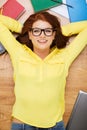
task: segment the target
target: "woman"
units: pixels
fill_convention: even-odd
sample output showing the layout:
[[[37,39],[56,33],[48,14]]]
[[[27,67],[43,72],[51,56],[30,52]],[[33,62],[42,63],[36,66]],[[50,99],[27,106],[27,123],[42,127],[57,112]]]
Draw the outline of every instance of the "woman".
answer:
[[[15,98],[16,96],[14,107],[13,105],[12,118],[12,130],[28,130],[45,129],[50,130],[48,129],[55,130],[53,129],[60,130],[65,130],[63,120],[63,116],[65,109],[64,93],[65,91],[66,79],[70,65],[83,49],[86,46],[87,42],[87,21],[80,22],[74,23],[69,24],[61,28],[60,23],[57,18],[53,15],[47,12],[40,12],[38,13],[32,14],[25,22],[23,26],[23,28],[21,24],[14,20],[5,16],[0,15],[0,40],[10,55],[14,70],[15,92]],[[71,44],[67,45],[67,48],[66,45],[70,36],[74,34],[78,34]],[[11,32],[9,30],[13,31],[18,33],[21,32],[17,39],[15,39]]]

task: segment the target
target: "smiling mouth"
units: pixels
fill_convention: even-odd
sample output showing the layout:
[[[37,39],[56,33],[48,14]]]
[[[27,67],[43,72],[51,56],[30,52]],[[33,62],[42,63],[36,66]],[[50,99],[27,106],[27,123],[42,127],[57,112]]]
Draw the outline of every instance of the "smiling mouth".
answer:
[[[39,43],[47,43],[47,40],[38,40]]]

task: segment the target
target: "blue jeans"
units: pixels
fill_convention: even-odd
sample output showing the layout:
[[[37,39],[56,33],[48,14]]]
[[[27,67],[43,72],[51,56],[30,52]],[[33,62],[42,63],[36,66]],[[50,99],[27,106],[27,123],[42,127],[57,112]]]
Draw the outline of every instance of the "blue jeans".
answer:
[[[59,121],[61,122],[56,123],[56,125],[50,128],[43,128],[35,127],[30,125],[24,124],[14,123],[13,121],[12,125],[11,130],[65,130],[64,126],[64,122],[63,121]]]

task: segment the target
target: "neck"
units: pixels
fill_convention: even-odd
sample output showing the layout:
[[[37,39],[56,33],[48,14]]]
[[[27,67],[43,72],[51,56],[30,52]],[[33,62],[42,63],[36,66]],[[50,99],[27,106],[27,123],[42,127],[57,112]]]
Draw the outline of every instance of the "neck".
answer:
[[[48,57],[49,52],[50,54],[50,49],[44,50],[34,49],[34,53],[38,55],[41,59],[44,59],[47,55]]]

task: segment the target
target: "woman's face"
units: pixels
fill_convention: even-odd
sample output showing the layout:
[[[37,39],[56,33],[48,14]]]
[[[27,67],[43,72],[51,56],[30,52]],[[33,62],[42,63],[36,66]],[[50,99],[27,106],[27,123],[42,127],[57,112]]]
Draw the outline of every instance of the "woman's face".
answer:
[[[35,49],[41,50],[45,50],[50,49],[50,47],[55,37],[55,31],[53,31],[52,27],[48,22],[40,20],[39,20],[35,22],[32,27],[32,31],[29,31],[29,38],[32,42],[33,46],[33,50],[37,50]]]

